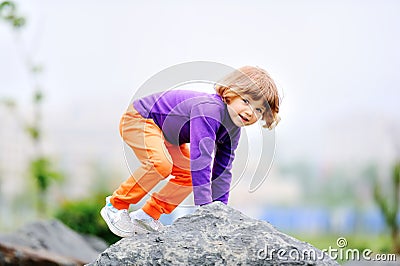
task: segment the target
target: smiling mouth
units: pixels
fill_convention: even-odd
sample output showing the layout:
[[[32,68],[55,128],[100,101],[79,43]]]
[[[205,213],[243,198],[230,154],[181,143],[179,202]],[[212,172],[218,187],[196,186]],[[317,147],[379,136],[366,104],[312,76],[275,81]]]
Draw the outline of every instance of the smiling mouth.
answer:
[[[249,119],[248,119],[243,116],[239,114],[239,116],[243,121],[248,122],[249,122]]]

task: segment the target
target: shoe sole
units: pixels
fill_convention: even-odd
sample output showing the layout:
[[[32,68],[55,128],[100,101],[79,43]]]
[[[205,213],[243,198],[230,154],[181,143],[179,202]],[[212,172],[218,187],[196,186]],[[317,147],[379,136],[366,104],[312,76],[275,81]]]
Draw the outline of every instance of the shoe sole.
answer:
[[[165,225],[164,224],[161,228],[157,229],[152,228],[152,227],[145,222],[139,219],[131,218],[133,223],[139,227],[141,231],[146,232],[162,232],[168,227]]]
[[[134,232],[136,234],[145,234],[151,232],[156,232],[156,230],[155,230],[146,224],[145,225],[142,221],[134,219],[132,221],[135,227]]]
[[[144,230],[148,232],[156,232],[158,231],[154,229],[149,225],[142,221],[138,219],[134,219],[134,220],[138,225],[139,226]]]
[[[105,207],[103,207],[100,212],[100,213],[102,217],[106,223],[111,232],[112,232],[116,235],[120,237],[127,237],[131,236],[136,232],[126,232],[122,231],[116,227],[112,224],[110,218],[107,214],[107,212],[105,209]]]

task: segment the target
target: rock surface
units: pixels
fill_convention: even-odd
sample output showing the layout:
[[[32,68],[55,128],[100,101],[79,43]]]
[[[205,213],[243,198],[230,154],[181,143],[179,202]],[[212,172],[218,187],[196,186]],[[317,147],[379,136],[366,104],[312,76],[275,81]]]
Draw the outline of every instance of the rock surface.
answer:
[[[216,202],[200,208],[194,213],[178,219],[162,232],[155,232],[123,239],[111,246],[100,255],[97,260],[88,265],[283,265],[338,265],[338,263],[322,252],[309,244],[296,239],[278,231],[269,223],[250,218],[222,203]]]
[[[108,247],[105,243],[100,240],[91,237],[87,239],[72,230],[57,220],[50,220],[31,223],[24,227],[13,233],[0,235],[0,265],[82,265],[96,259],[99,253]]]

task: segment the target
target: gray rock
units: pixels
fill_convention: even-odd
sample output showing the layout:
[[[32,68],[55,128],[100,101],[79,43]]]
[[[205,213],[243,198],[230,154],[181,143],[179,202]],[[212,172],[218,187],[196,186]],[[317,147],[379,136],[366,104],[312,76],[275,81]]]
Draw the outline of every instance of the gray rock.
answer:
[[[1,244],[11,250],[16,250],[16,253],[7,253],[10,255],[15,254],[17,255],[23,251],[24,257],[29,258],[30,254],[33,252],[37,254],[45,254],[44,257],[63,258],[63,260],[67,259],[68,263],[60,263],[60,265],[68,264],[69,265],[71,261],[76,263],[74,265],[81,265],[95,260],[98,256],[98,254],[106,248],[104,241],[101,245],[100,240],[96,239],[96,242],[80,235],[69,228],[62,223],[56,220],[35,222],[27,225],[13,233],[0,235],[0,244]]]
[[[194,213],[178,219],[162,232],[155,232],[123,239],[111,246],[100,255],[97,260],[89,265],[283,265],[338,265],[338,263],[308,243],[300,241],[276,230],[273,226],[266,222],[250,218],[236,210],[219,202],[215,202],[200,208]]]
[[[36,250],[28,247],[20,246],[13,244],[0,243],[0,265],[26,265],[55,266],[70,266],[83,265],[84,262],[70,258],[64,257],[47,251],[43,249]]]
[[[102,252],[108,248],[108,246],[106,242],[100,238],[92,235],[81,235],[90,247],[94,249],[98,254]]]

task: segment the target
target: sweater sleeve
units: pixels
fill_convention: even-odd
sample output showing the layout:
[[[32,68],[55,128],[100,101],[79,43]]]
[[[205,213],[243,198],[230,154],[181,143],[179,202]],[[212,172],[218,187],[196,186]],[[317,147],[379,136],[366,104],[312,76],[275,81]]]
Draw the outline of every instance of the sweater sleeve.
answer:
[[[220,127],[221,113],[217,105],[212,103],[203,103],[193,106],[190,116],[190,129],[191,127],[190,140],[191,170],[193,188],[194,200],[195,205],[204,205],[212,202],[211,177],[211,169],[212,157],[215,147],[216,133]]]
[[[224,142],[217,144],[216,151],[213,165],[212,176],[212,197],[213,201],[220,201],[227,205],[228,202],[229,194],[230,190],[230,186],[232,178],[232,172],[231,174],[232,165],[235,155],[235,151],[238,145],[240,134],[240,130],[239,127],[236,131],[226,137]]]

